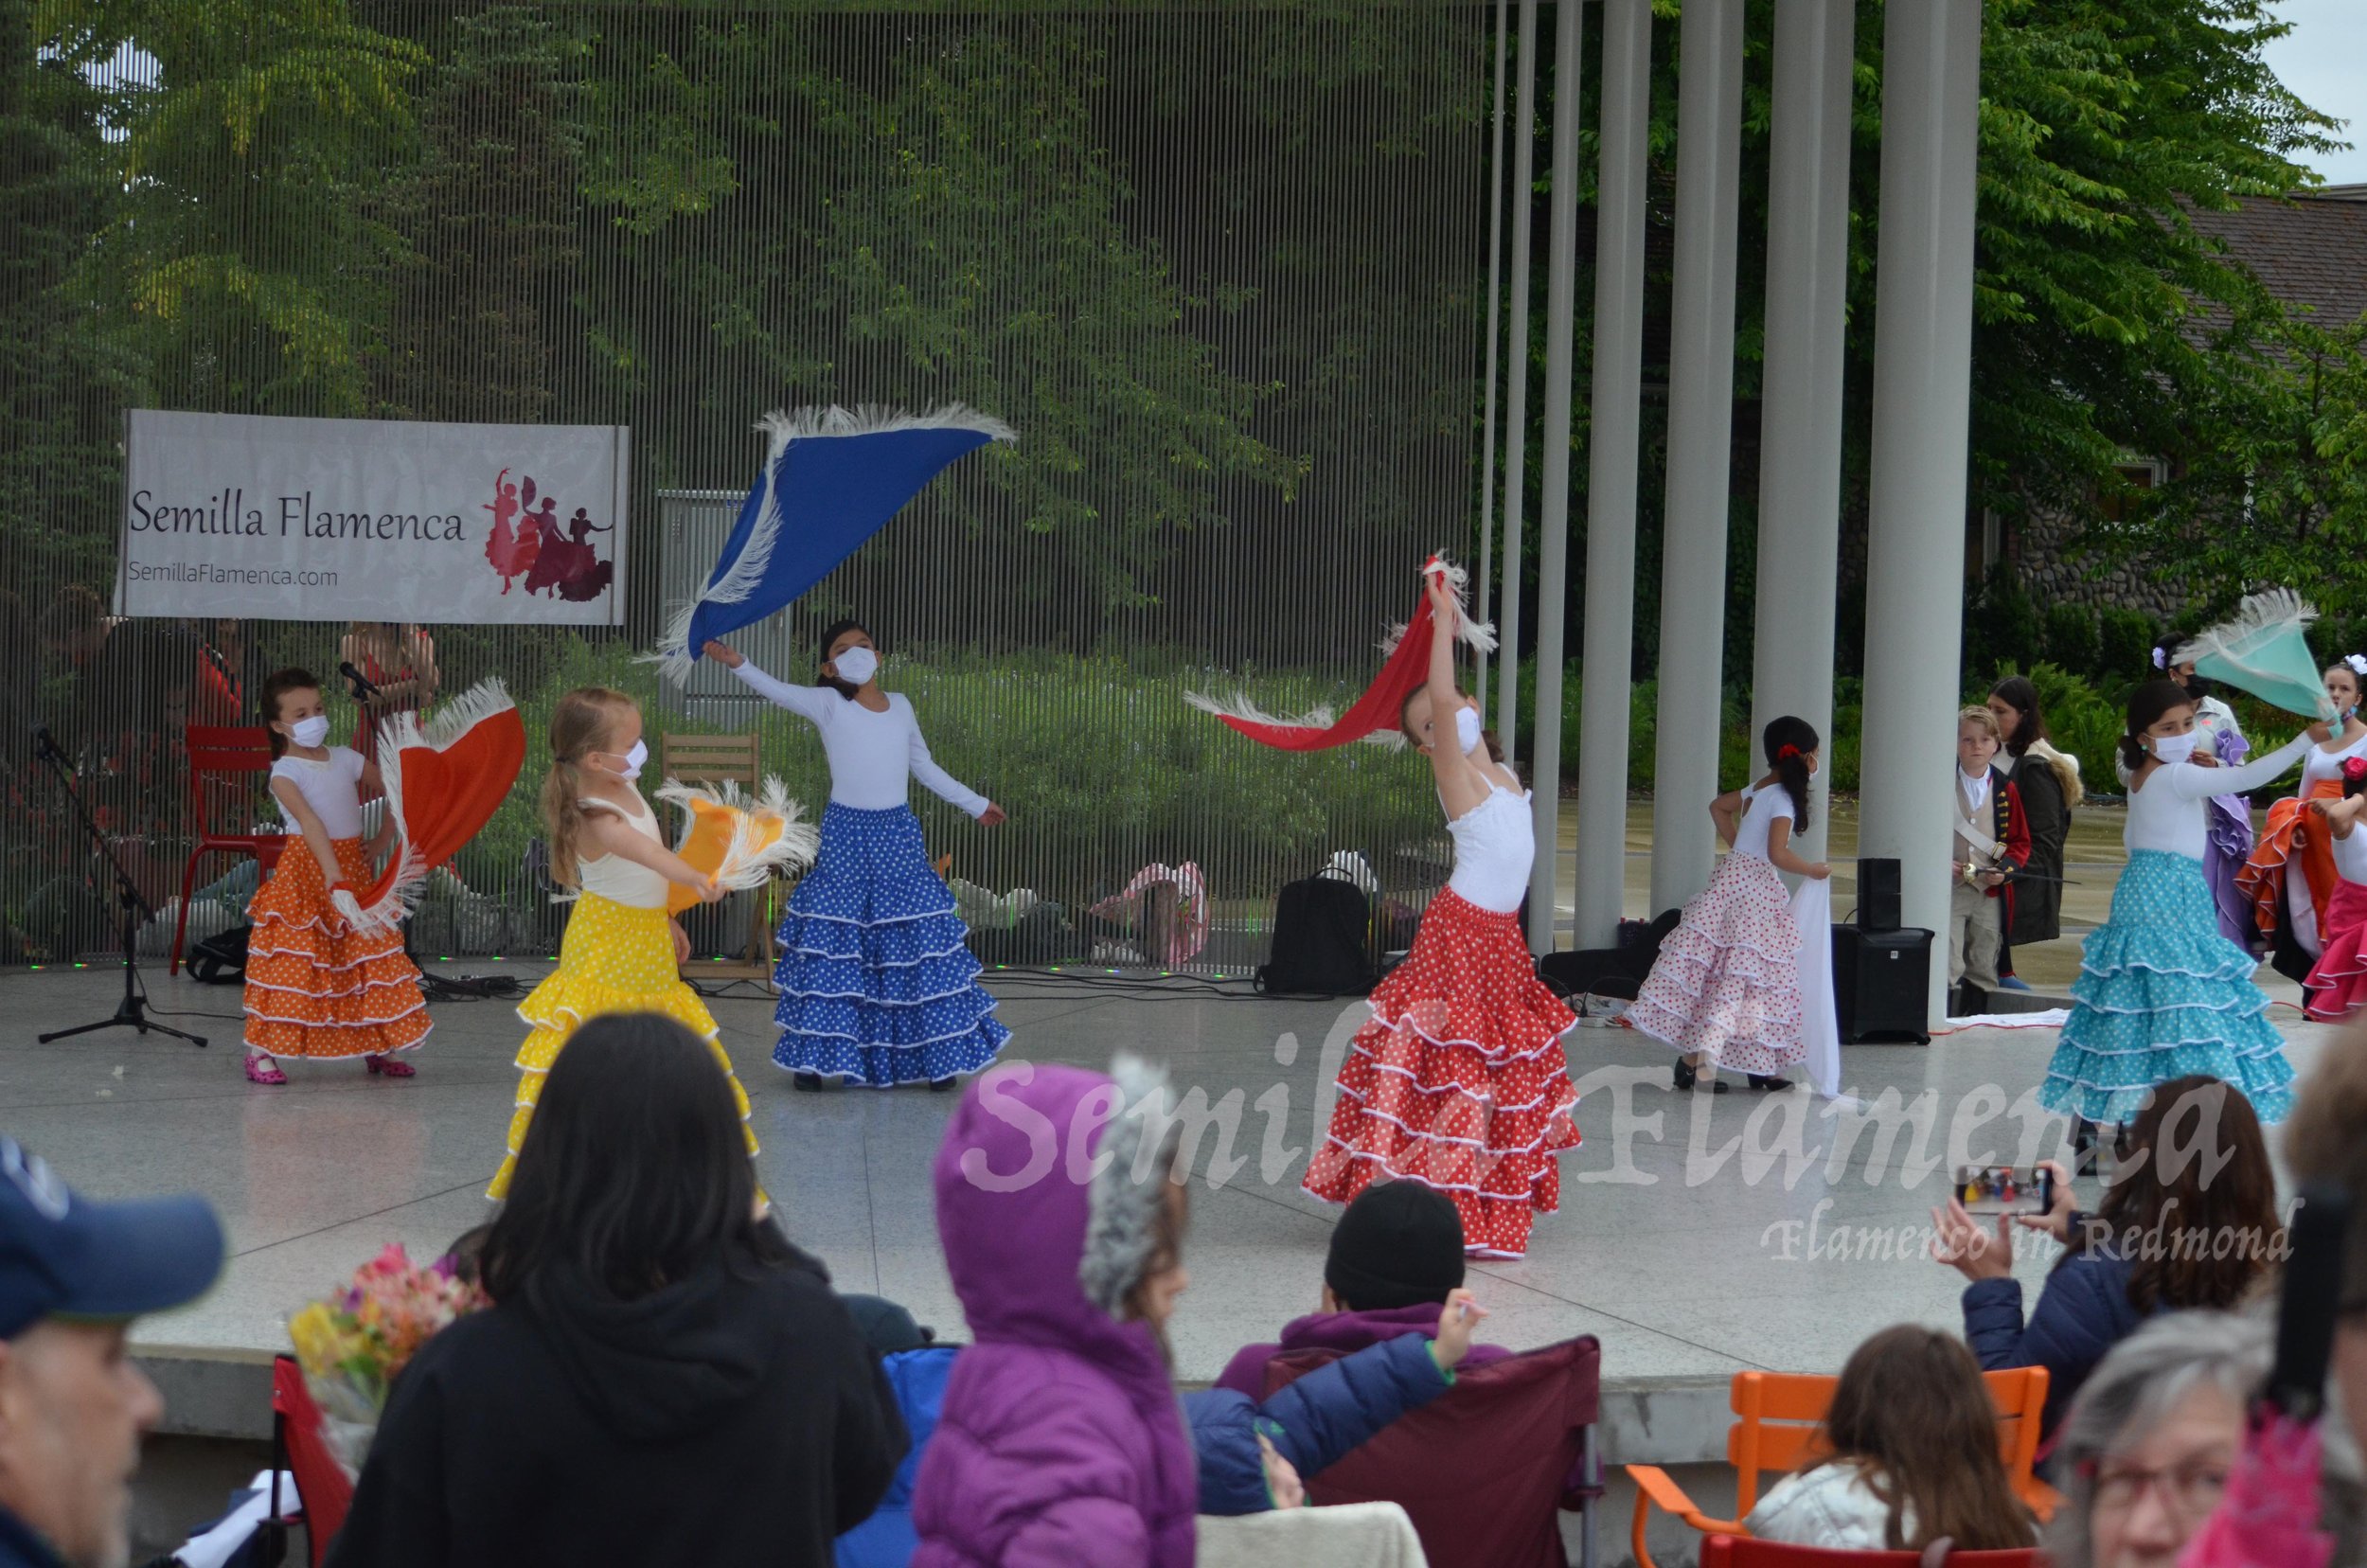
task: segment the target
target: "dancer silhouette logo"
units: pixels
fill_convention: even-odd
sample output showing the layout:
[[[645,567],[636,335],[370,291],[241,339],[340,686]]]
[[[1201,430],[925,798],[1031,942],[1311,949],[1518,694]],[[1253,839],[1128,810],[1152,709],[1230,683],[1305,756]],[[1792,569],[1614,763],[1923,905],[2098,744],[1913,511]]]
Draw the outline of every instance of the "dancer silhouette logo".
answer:
[[[486,560],[502,580],[502,595],[508,595],[515,584],[528,595],[544,594],[572,602],[590,602],[610,591],[614,570],[613,559],[604,559],[592,535],[614,535],[614,525],[592,523],[588,507],[577,506],[563,528],[558,519],[560,501],[546,490],[539,493],[536,479],[523,472],[513,482],[510,468],[502,469],[493,482],[492,500],[483,507],[493,518],[485,545]]]

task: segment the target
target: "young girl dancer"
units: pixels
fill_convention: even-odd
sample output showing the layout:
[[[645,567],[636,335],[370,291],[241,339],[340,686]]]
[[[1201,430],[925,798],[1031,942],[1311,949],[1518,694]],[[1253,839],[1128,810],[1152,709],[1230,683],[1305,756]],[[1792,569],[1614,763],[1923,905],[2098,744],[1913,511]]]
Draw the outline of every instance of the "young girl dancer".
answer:
[[[1315,1197],[1344,1205],[1376,1180],[1411,1179],[1447,1193],[1460,1212],[1467,1250],[1486,1257],[1522,1256],[1534,1217],[1558,1209],[1558,1151],[1579,1144],[1561,1036],[1575,1025],[1575,1015],[1539,981],[1516,919],[1536,852],[1527,794],[1484,739],[1476,705],[1453,683],[1453,642],[1461,607],[1443,573],[1424,578],[1433,627],[1427,684],[1406,699],[1401,711],[1402,733],[1429,758],[1456,853],[1451,879],[1425,911],[1410,955],[1370,995],[1373,1017],[1354,1037],[1342,1067],[1328,1138],[1312,1158],[1303,1185]]]
[[[2255,921],[2252,897],[2244,886],[2247,864],[2255,850],[2255,837],[2249,800],[2229,793],[2214,796],[2205,816],[2204,877],[2213,893],[2220,932],[2239,946],[2258,952],[2261,927]],[[2157,640],[2152,651],[2152,667],[2186,690],[2195,704],[2198,765],[2234,767],[2243,764],[2251,749],[2232,708],[2210,691],[2210,683],[2198,674],[2195,660],[2176,657],[2194,637],[2172,630]],[[2129,772],[2116,757],[2115,771],[2125,791],[2129,782]]]
[[[2328,739],[2305,754],[2299,792],[2272,805],[2265,828],[2238,877],[2238,886],[2251,900],[2259,932],[2269,940],[2272,967],[2299,980],[2324,947],[2322,933],[2340,882],[2328,837],[2307,808],[2314,802],[2341,796],[2340,769],[2351,758],[2367,755],[2367,722],[2359,717],[2362,673],[2367,657],[2355,654],[2327,668],[2323,674],[2324,690],[2338,716]]]
[[[1727,1092],[1715,1072],[1721,1065],[1742,1068],[1754,1090],[1789,1089],[1779,1072],[1806,1059],[1798,961],[1802,937],[1777,870],[1822,881],[1830,876],[1827,864],[1806,861],[1790,849],[1790,838],[1809,823],[1809,781],[1816,770],[1819,736],[1805,721],[1788,715],[1769,722],[1762,737],[1769,772],[1750,787],[1717,797],[1709,807],[1719,838],[1731,847],[1704,890],[1685,906],[1678,927],[1668,935],[1626,1020],[1633,1028],[1679,1051],[1673,1080],[1680,1090],[1706,1081],[1712,1092]]]
[[[817,685],[804,689],[779,682],[719,641],[702,650],[771,702],[808,720],[820,731],[833,779],[817,864],[792,892],[779,935],[776,1064],[793,1073],[796,1089],[818,1091],[826,1075],[883,1089],[924,1079],[939,1091],[992,1061],[1010,1033],[991,1013],[996,1002],[975,981],[982,966],[970,953],[951,894],[929,862],[918,819],[906,802],[910,777],[988,828],[1006,820],[1002,808],[952,778],[932,759],[908,699],[880,689],[876,647],[864,627],[846,619],[825,630]]]
[[[2145,683],[2129,698],[2121,759],[2131,773],[2125,835],[2129,860],[2114,892],[2109,918],[2087,937],[2071,1011],[2039,1093],[2040,1103],[2088,1123],[2127,1123],[2155,1085],[2194,1073],[2217,1078],[2241,1089],[2264,1121],[2277,1121],[2290,1105],[2292,1071],[2282,1054],[2282,1040],[2265,1017],[2269,1000],[2250,979],[2256,960],[2221,934],[2202,868],[2208,797],[2249,791],[2273,779],[2298,761],[2311,741],[2329,739],[2327,726],[2317,724],[2277,751],[2239,768],[2200,768],[2189,763],[2198,739],[2195,700],[2184,686],[2166,680]]]
[[[334,891],[366,885],[371,880],[370,849],[362,839],[362,791],[382,792],[378,769],[351,748],[326,744],[329,727],[319,683],[306,670],[287,668],[269,676],[259,691],[273,753],[270,791],[285,814],[289,843],[248,909],[252,923],[244,987],[245,1076],[258,1084],[283,1085],[288,1079],[274,1059],[361,1057],[371,1074],[410,1078],[416,1069],[392,1054],[419,1045],[432,1027],[418,983],[419,973],[404,953],[400,931],[356,928],[335,910]]]
[[[591,1017],[618,1012],[660,1012],[702,1035],[731,1082],[744,1126],[750,1106],[720,1043],[718,1027],[697,994],[680,979],[679,965],[689,955],[686,935],[667,912],[668,883],[690,885],[711,903],[725,890],[664,846],[656,818],[634,784],[648,755],[640,713],[629,695],[603,687],[581,687],[560,698],[550,723],[551,769],[541,794],[553,882],[580,890],[563,934],[559,967],[522,1002],[517,1013],[531,1030],[514,1062],[522,1073],[504,1161],[487,1195],[503,1198],[546,1077],[573,1031]],[[751,1128],[745,1140],[752,1158],[758,1149]]]
[[[2330,1023],[2367,1004],[2367,833],[2359,830],[2360,812],[2367,810],[2367,757],[2353,757],[2342,763],[2340,801],[2315,800],[2310,805],[2317,831],[2331,839],[2331,852],[2341,881],[2328,905],[2323,951],[2306,979],[2308,1016]]]

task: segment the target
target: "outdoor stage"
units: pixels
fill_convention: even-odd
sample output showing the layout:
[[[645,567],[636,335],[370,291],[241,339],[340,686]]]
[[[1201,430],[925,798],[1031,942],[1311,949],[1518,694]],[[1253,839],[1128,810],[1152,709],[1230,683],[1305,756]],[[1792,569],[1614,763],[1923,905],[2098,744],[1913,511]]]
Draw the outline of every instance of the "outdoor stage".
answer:
[[[222,1286],[194,1308],[141,1321],[138,1349],[170,1400],[168,1433],[252,1439],[269,1434],[265,1363],[285,1344],[284,1318],[392,1240],[428,1257],[489,1215],[483,1188],[500,1161],[521,1031],[507,1001],[441,1002],[412,1081],[370,1078],[357,1063],[292,1064],[286,1089],[258,1088],[240,1078],[235,1021],[240,991],[153,976],[151,990],[170,1023],[209,1036],[207,1050],[113,1030],[42,1046],[33,1037],[112,1010],[119,971],[9,972],[0,983],[11,1026],[0,1040],[0,1130],[23,1140],[94,1197],[199,1190],[225,1218],[233,1255]],[[1883,1152],[1878,1123],[1868,1123],[1837,1170],[1827,1153],[1845,1120],[1806,1095],[1678,1096],[1669,1086],[1667,1054],[1623,1028],[1583,1025],[1568,1038],[1584,1146],[1564,1158],[1562,1211],[1539,1220],[1524,1262],[1474,1264],[1471,1283],[1491,1313],[1484,1338],[1518,1347],[1587,1333],[1603,1342],[1606,1457],[1695,1466],[1722,1455],[1727,1379],[1738,1369],[1833,1370],[1869,1331],[1903,1319],[1956,1327],[1959,1276],[1920,1256],[1928,1210],[1945,1197],[1946,1177],[1905,1168],[1918,1148],[1911,1126]],[[1362,1018],[1362,1004],[1256,1000],[1245,988],[989,971],[1014,1035],[1008,1059],[1099,1065],[1122,1048],[1166,1060],[1180,1091],[1201,1090],[1219,1114],[1200,1139],[1186,1260],[1192,1276],[1172,1333],[1180,1380],[1204,1382],[1238,1345],[1315,1307],[1331,1215],[1296,1187],[1330,1075],[1324,1055]],[[967,1337],[937,1251],[928,1167],[952,1100],[922,1090],[796,1093],[770,1060],[770,1002],[724,997],[711,1004],[754,1104],[763,1177],[793,1238],[824,1258],[841,1289],[893,1296],[952,1342]],[[2007,1108],[2040,1078],[2054,1031],[1977,1029],[1914,1045],[1845,1046],[1844,1077],[1862,1097],[1933,1096],[1929,1158],[1948,1163],[1952,1126],[1962,1126],[1973,1156],[2020,1160],[2023,1128]],[[2305,1071],[2335,1032],[2279,1007],[2295,1068]],[[1626,1503],[1616,1486],[1600,1531],[1606,1564],[1622,1561]],[[509,972],[530,985],[548,965],[459,963],[442,972]],[[1223,1181],[1213,1178],[1228,1096],[1238,1110]],[[1757,1169],[1743,1151],[1708,1166],[1746,1131],[1746,1144],[1777,1151]],[[2034,1294],[2053,1249],[2039,1246],[2018,1268]],[[1707,1503],[1719,1484],[1706,1470],[1688,1482]]]
[[[155,1004],[214,1042],[205,1051],[119,1029],[40,1046],[33,1034],[106,1014],[119,976],[96,968],[0,977],[11,1026],[0,1043],[0,1124],[96,1196],[202,1191],[225,1216],[234,1256],[221,1288],[192,1310],[142,1321],[144,1345],[264,1352],[282,1345],[284,1316],[391,1240],[429,1256],[488,1215],[482,1188],[499,1162],[521,1029],[507,1001],[441,1002],[412,1081],[366,1078],[359,1063],[289,1063],[290,1086],[261,1089],[240,1078],[235,1021],[239,990],[151,977]],[[1782,1149],[1792,1123],[1804,1156],[1832,1146],[1838,1119],[1806,1095],[1681,1096],[1668,1088],[1667,1054],[1623,1028],[1581,1026],[1568,1041],[1584,1147],[1565,1156],[1561,1212],[1539,1220],[1527,1260],[1473,1266],[1492,1340],[1519,1345],[1586,1332],[1601,1337],[1606,1376],[1622,1381],[1771,1368],[1833,1368],[1870,1329],[1903,1319],[1955,1323],[1956,1275],[1914,1255],[1884,1260],[1875,1232],[1920,1225],[1943,1194],[1943,1175],[1910,1183],[1911,1131],[1879,1162],[1870,1124],[1838,1173],[1819,1155],[1788,1183],[1786,1159],[1759,1174],[1741,1153],[1703,1169],[1757,1115],[1756,1144]],[[1314,1307],[1330,1216],[1296,1188],[1325,1083],[1324,1048],[1361,1017],[1361,1004],[1270,1001],[1178,982],[1165,988],[990,971],[1016,1059],[1098,1065],[1121,1048],[1167,1061],[1180,1091],[1201,1090],[1218,1109],[1237,1091],[1237,1168],[1214,1184],[1221,1116],[1201,1138],[1187,1257],[1193,1279],[1172,1334],[1182,1379],[1207,1380],[1237,1345]],[[792,1237],[825,1259],[841,1288],[893,1296],[952,1340],[964,1332],[939,1257],[927,1171],[952,1099],[918,1090],[796,1093],[770,1060],[770,1003],[723,997],[711,1004],[754,1104],[763,1177]],[[2053,1031],[1980,1029],[1915,1045],[1845,1046],[1844,1075],[1860,1096],[1937,1094],[1930,1154],[1945,1159],[1951,1123],[1986,1116],[1970,1152],[2015,1159],[2023,1130],[2006,1107],[2041,1077]],[[2279,1007],[2296,1068],[2305,1070],[2332,1031]],[[537,977],[547,965],[471,963],[437,969]],[[1260,1169],[1266,1145],[1278,1142],[1288,1166]],[[1836,1227],[1847,1227],[1849,1256],[1830,1256]]]

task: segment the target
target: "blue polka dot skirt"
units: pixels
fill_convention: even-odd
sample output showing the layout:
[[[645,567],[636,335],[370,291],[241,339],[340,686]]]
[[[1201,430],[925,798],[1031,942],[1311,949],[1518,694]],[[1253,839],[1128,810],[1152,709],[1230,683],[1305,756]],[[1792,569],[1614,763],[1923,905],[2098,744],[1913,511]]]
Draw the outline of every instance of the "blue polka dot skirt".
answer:
[[[2043,1106],[2101,1123],[2130,1121],[2154,1086],[2186,1075],[2211,1076],[2242,1089],[2263,1122],[2280,1121],[2291,1107],[2293,1071],[2284,1056],[2282,1038],[2266,1017],[2269,1000],[2250,979],[2257,961],[2220,933],[2216,905],[2199,862],[2172,851],[2134,850],[2114,892],[2109,919],[2087,937],[2071,1011],[2038,1096]]]
[[[976,983],[982,967],[964,945],[968,934],[947,887],[928,861],[919,822],[908,807],[868,811],[831,803],[822,817],[819,861],[793,891],[779,934],[776,1021],[783,1030],[773,1055],[777,1066],[883,1088],[974,1072],[993,1060],[1010,1034],[991,1014],[996,1001]]]

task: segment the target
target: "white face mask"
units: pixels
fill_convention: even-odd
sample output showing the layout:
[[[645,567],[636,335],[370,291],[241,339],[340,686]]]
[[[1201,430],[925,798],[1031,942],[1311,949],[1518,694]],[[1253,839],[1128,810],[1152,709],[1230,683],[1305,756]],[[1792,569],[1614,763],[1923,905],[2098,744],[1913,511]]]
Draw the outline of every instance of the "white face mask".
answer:
[[[623,756],[623,766],[616,770],[618,778],[630,783],[637,779],[649,757],[646,741],[637,739],[628,753]]]
[[[326,716],[316,715],[295,722],[291,727],[291,738],[296,746],[307,749],[317,748],[325,742],[329,731],[329,722]]]
[[[860,686],[867,683],[877,671],[879,661],[874,650],[858,645],[847,648],[835,656],[834,665],[838,679],[853,686]]]
[[[1473,708],[1462,707],[1456,712],[1456,731],[1460,749],[1466,756],[1475,751],[1482,742],[1482,724],[1479,714]]]
[[[2198,733],[2190,732],[2180,736],[2151,738],[2150,748],[2154,758],[2166,765],[2186,762],[2192,757],[2200,738]]]

